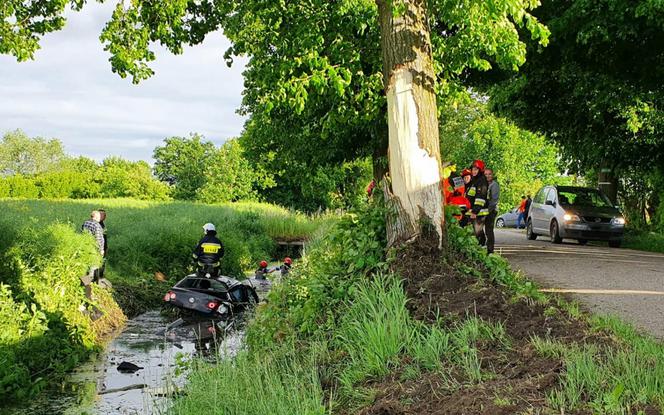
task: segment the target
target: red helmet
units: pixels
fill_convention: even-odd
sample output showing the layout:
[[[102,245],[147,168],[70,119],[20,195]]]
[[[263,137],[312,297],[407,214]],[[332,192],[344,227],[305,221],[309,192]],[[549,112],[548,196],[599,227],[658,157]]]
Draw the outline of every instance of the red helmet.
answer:
[[[471,175],[472,173],[470,169],[464,169],[461,173],[462,178],[464,176],[466,176]]]
[[[478,159],[473,162],[472,167],[477,167],[480,171],[484,171],[485,169],[485,163],[481,160]]]
[[[286,257],[285,259],[284,257],[284,263],[288,265],[291,265],[292,263],[292,259],[290,257]]]
[[[264,260],[260,262],[260,267],[263,268],[267,267],[268,266],[268,262]]]

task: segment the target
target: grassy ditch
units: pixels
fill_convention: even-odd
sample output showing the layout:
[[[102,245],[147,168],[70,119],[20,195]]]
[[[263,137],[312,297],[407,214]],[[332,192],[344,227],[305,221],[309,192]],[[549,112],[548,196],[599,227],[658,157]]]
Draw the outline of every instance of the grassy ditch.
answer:
[[[247,330],[248,348],[242,356],[255,364],[250,368],[222,358],[216,366],[200,366],[186,396],[177,401],[172,413],[264,413],[253,408],[276,408],[278,395],[261,393],[258,399],[267,401],[242,407],[240,402],[226,403],[223,412],[215,409],[221,401],[246,400],[252,389],[231,396],[210,385],[242,384],[250,385],[258,379],[272,379],[276,383],[285,378],[299,387],[294,402],[319,402],[307,408],[284,401],[279,413],[445,414],[586,413],[619,414],[660,414],[664,409],[664,385],[661,381],[664,347],[615,320],[588,316],[562,298],[540,294],[534,284],[509,269],[505,260],[497,256],[486,256],[469,232],[450,225],[446,255],[438,253],[437,242],[424,237],[400,251],[384,252],[384,211],[372,206],[365,211],[344,217],[330,232],[317,241],[283,284],[277,285]],[[288,365],[297,360],[297,371]]]
[[[276,246],[275,239],[295,240],[308,238],[331,219],[324,217],[314,219],[273,206],[255,203],[212,205],[179,202],[163,203],[128,200],[71,201],[30,201],[0,200],[2,212],[0,219],[0,399],[22,399],[37,393],[47,384],[75,366],[103,344],[105,335],[122,325],[125,317],[159,305],[166,286],[192,271],[191,251],[202,234],[202,225],[207,222],[215,222],[221,239],[227,247],[222,267],[226,274],[240,276],[258,260],[270,257]],[[78,232],[91,210],[101,207],[108,212],[107,225],[109,240],[107,276],[114,285],[113,293],[95,286],[92,300],[87,299],[78,277],[86,273],[89,265],[100,261],[92,237]],[[155,281],[155,272],[164,273],[170,279],[165,284]],[[90,318],[98,309],[104,314],[100,320]]]

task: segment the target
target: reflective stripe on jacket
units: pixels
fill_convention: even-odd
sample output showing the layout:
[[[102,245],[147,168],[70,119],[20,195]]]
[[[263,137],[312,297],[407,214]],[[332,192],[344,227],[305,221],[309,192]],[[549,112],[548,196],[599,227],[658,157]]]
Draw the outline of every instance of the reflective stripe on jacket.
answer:
[[[471,210],[465,213],[469,215],[473,213],[479,216],[487,216],[489,212],[487,204],[488,188],[488,182],[483,173],[479,173],[477,176],[473,177],[470,183],[468,184],[466,194],[471,206]]]

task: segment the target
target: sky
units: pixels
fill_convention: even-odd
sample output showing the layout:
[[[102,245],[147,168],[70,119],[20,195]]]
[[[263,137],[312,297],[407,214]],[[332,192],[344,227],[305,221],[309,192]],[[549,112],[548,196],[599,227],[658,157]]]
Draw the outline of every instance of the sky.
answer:
[[[158,58],[151,65],[155,72],[152,78],[135,85],[113,73],[99,36],[106,21],[110,18],[114,4],[89,2],[80,13],[68,13],[68,22],[63,30],[44,36],[34,61],[17,63],[13,56],[0,55],[0,134],[20,128],[32,137],[57,138],[63,142],[68,154],[86,156],[99,160],[112,155],[134,160],[151,160],[153,148],[169,136],[187,136],[195,131],[216,144],[221,144],[229,138],[239,136],[245,119],[236,113],[242,99],[244,59],[236,59],[231,69],[226,66],[222,56],[230,42],[220,33],[211,33],[202,45],[186,48],[183,54],[175,56],[157,45],[154,49]]]

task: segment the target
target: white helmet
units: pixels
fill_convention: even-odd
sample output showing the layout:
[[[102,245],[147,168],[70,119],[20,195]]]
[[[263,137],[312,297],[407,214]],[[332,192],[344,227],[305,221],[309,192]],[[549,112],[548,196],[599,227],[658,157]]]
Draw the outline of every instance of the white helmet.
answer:
[[[206,233],[210,231],[216,231],[215,225],[211,223],[207,223],[203,226],[204,232],[206,232]]]

